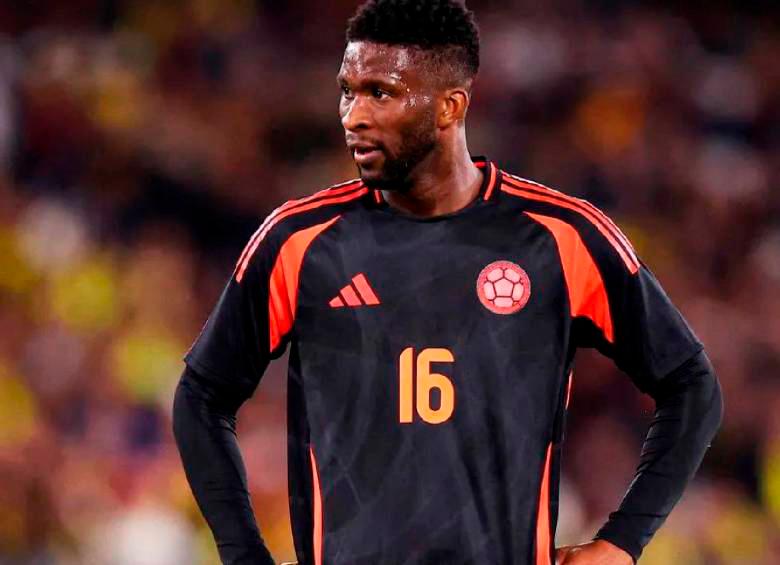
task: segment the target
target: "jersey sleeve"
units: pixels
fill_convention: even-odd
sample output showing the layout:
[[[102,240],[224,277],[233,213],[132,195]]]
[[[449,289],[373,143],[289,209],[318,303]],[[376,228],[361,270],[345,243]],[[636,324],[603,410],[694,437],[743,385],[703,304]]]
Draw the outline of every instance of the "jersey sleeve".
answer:
[[[594,305],[603,300],[604,308],[591,308],[592,311],[601,313],[588,319],[575,320],[574,333],[577,347],[594,347],[615,361],[618,367],[629,375],[641,390],[648,393],[662,379],[700,351],[703,347],[681,314],[671,301],[652,272],[636,255],[629,241],[611,221],[599,213],[599,222],[581,232],[585,249],[581,250],[589,254],[596,266],[596,276],[601,278],[600,284],[592,284],[580,292],[592,294],[589,299]]]
[[[197,339],[185,357],[185,362],[198,373],[217,384],[226,386],[245,396],[250,396],[259,382],[270,360],[283,352],[286,342],[281,340],[272,351],[270,336],[271,316],[269,312],[269,302],[272,272],[279,249],[271,236],[258,241],[250,240],[241,257],[232,275]]]

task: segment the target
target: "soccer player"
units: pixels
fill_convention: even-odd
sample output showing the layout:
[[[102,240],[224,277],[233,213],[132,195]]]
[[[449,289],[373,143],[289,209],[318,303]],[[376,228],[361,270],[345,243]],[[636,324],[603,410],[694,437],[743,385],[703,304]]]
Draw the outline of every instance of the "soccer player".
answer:
[[[236,411],[256,388],[270,359],[290,348],[288,413],[290,506],[297,558],[301,564],[423,564],[620,565],[632,563],[670,512],[696,470],[721,420],[720,388],[702,346],[617,226],[591,204],[500,170],[494,162],[468,154],[464,124],[479,63],[479,38],[472,13],[456,0],[370,0],[349,21],[344,57],[338,76],[341,122],[360,177],[280,206],[265,220],[246,246],[217,305],[188,355],[175,400],[174,429],[189,483],[215,537],[224,564],[273,564],[255,522],[235,430]],[[654,397],[657,406],[636,474],[620,506],[591,542],[555,550],[553,543],[557,516],[560,450],[576,349],[595,348],[615,361],[640,390]]]

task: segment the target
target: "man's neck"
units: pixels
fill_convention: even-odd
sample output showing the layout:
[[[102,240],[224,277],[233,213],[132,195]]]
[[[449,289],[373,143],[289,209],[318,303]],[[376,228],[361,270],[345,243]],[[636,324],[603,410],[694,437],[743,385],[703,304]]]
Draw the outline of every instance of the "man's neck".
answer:
[[[407,214],[418,217],[433,217],[453,213],[466,207],[478,196],[482,181],[482,172],[475,167],[464,144],[458,151],[434,151],[426,160],[419,164],[412,179],[411,187],[405,191],[383,191],[383,196],[389,205]]]

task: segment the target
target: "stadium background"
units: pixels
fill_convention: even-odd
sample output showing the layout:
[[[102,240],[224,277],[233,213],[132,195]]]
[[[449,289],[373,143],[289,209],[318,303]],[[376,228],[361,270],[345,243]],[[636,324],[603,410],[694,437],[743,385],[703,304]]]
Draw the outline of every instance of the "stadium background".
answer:
[[[337,118],[336,72],[340,58],[344,25],[355,1],[145,0],[0,1],[0,564],[178,565],[216,563],[215,551],[184,480],[170,431],[170,405],[183,354],[206,317],[244,243],[265,214],[283,201],[354,175]],[[592,200],[616,218],[705,342],[724,386],[726,421],[695,483],[642,560],[645,565],[769,564],[780,548],[780,17],[765,3],[691,3],[689,9],[658,3],[562,0],[553,2],[474,2],[483,31],[483,68],[469,119],[470,147],[513,171]],[[568,439],[559,541],[585,541],[617,504],[631,477],[652,407],[608,361],[585,354],[577,369]],[[240,436],[263,533],[278,559],[292,558],[285,490],[284,364],[276,363],[269,370],[257,396],[240,412]]]

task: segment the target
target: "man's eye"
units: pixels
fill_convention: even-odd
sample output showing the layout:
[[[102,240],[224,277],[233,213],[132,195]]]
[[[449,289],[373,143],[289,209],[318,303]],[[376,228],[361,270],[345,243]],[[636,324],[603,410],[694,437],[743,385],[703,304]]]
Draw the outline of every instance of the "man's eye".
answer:
[[[372,96],[377,99],[383,99],[389,96],[389,94],[379,88],[373,88],[372,91]]]
[[[346,86],[342,86],[341,88],[342,96],[349,98],[352,96],[352,92],[350,88]]]

